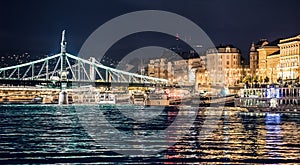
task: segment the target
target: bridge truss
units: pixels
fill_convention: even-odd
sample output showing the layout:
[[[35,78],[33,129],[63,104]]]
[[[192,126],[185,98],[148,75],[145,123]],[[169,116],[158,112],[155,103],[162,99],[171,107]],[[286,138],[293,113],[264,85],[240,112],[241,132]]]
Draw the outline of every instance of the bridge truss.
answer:
[[[98,62],[92,57],[88,60],[75,56],[66,52],[66,43],[64,34],[64,30],[63,33],[61,47],[61,53],[48,57],[38,60],[26,63],[8,67],[0,68],[0,79],[5,80],[42,80],[49,81],[47,80],[66,81],[72,81],[95,82],[101,82],[124,83],[145,83],[164,84],[168,83],[166,79],[151,77],[129,72],[116,69],[111,67],[105,66]]]

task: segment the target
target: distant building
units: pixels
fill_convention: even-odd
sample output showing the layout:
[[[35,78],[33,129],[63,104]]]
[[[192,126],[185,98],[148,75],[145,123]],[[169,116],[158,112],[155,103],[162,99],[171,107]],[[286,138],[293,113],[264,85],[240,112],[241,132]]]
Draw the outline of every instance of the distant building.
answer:
[[[280,58],[280,52],[279,50],[267,56],[266,71],[267,71],[265,77],[266,75],[267,79],[263,79],[263,81],[267,81],[265,80],[269,79],[268,81],[271,83],[277,82],[278,74],[278,69],[276,68],[279,68]],[[261,79],[264,76],[260,76]]]
[[[262,46],[257,49],[258,55],[258,63],[257,76],[261,82],[269,82],[271,83],[276,82],[280,79],[285,80],[291,80],[291,81],[299,79],[300,70],[299,66],[300,58],[300,35],[294,37],[283,39],[278,39],[270,43],[263,44]]]
[[[155,59],[151,59],[148,64],[148,76],[153,77],[168,79],[170,81],[169,82],[181,85],[188,85],[192,86],[195,85],[196,77],[196,71],[197,71],[199,67],[201,67],[205,65],[204,59],[205,57],[201,56],[203,57],[197,58],[185,59],[175,60],[164,58]]]
[[[151,59],[149,63],[148,64],[148,76],[153,77],[167,79],[172,82],[174,77],[172,66],[172,63],[167,61],[167,59],[165,58],[162,58],[158,59]]]
[[[188,82],[189,80],[189,75],[188,64],[188,60],[184,59],[180,60],[173,61],[173,67],[174,73],[175,77],[174,75],[174,81],[172,81],[179,84],[183,84]]]
[[[280,77],[283,79],[295,79],[299,78],[299,72],[300,52],[300,35],[298,35],[298,36],[280,40],[279,44],[278,45],[280,49],[280,56],[279,65],[278,65],[280,69],[278,69],[278,77]]]
[[[252,42],[250,50],[250,55],[249,53],[250,59],[250,73],[251,77],[253,77],[257,75],[258,67],[259,57],[257,49],[263,46],[268,44],[269,42],[265,39],[261,39],[260,41],[256,43]]]
[[[179,60],[173,62],[174,73],[175,77],[174,78],[174,82],[179,84],[182,85],[187,85],[191,86],[195,85],[196,77],[196,73],[198,69],[205,66],[205,57],[201,56],[200,56],[200,58],[194,58]]]
[[[225,85],[232,86],[239,83],[242,80],[243,76],[247,75],[250,70],[249,68],[244,68],[246,67],[241,65],[241,57],[240,50],[237,48],[231,45],[227,45],[225,46],[220,46],[215,49],[209,49],[207,52],[207,66],[205,71],[200,72],[198,76],[203,77],[207,79],[208,85]],[[200,75],[203,74],[205,75]]]
[[[272,76],[276,69],[275,69],[276,67],[274,63],[275,62],[277,61],[278,56],[275,55],[278,54],[279,48],[278,46],[279,40],[275,40],[275,41],[268,43],[270,42],[264,42],[264,44],[257,49],[258,53],[258,59],[259,57],[258,64],[258,79],[262,82],[266,81],[266,79],[274,78]]]

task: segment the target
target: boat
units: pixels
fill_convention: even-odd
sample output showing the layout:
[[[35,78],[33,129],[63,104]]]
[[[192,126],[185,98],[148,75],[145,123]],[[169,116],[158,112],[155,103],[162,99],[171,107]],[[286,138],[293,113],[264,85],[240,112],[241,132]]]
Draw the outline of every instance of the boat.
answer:
[[[213,107],[220,106],[233,107],[236,95],[234,94],[228,94],[228,88],[224,87],[219,91],[212,92],[204,91],[203,91],[199,93],[191,94],[191,96],[184,96],[182,99],[183,104],[188,105],[203,107]]]
[[[132,96],[128,93],[115,93],[116,97],[116,104],[122,105],[126,105],[131,104],[130,96]]]
[[[234,100],[236,96],[237,95],[231,94],[227,94],[229,95],[223,95],[225,96],[219,95],[205,95],[207,96],[200,95],[192,96],[190,103],[190,104],[195,105],[199,105],[199,107],[209,107],[222,106],[233,107],[234,105]]]
[[[101,93],[98,93],[96,96],[96,103],[99,104],[116,104],[116,98],[115,94],[110,93],[106,93],[105,92]]]
[[[35,97],[34,97],[31,103],[34,104],[39,104],[43,103],[43,97],[37,96]]]
[[[132,104],[137,105],[145,105],[146,95],[145,93],[138,91],[136,92],[132,92],[132,95],[130,96],[130,100]]]
[[[250,110],[271,111],[288,111],[300,109],[300,87],[285,87],[267,86],[269,87],[261,88],[247,88],[241,89],[239,93],[239,97],[235,99],[235,106],[247,108]]]

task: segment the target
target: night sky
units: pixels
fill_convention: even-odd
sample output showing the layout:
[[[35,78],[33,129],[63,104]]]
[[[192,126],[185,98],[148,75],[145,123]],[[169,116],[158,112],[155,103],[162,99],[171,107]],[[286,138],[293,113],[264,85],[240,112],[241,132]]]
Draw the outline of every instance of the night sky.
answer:
[[[1,19],[0,34],[0,56],[5,54],[20,53],[28,52],[37,55],[53,54],[58,52],[60,48],[60,34],[63,29],[67,29],[68,45],[68,51],[74,54],[78,53],[83,43],[92,32],[105,22],[115,17],[129,12],[141,10],[163,10],[173,12],[183,16],[193,21],[203,29],[217,46],[221,44],[232,44],[241,49],[243,56],[247,56],[251,42],[256,41],[262,38],[266,38],[271,41],[278,38],[294,36],[300,33],[300,20],[299,0],[193,0],[159,0],[155,1],[145,0],[122,0],[118,1],[104,0],[86,1],[56,0],[1,0],[0,15]]]

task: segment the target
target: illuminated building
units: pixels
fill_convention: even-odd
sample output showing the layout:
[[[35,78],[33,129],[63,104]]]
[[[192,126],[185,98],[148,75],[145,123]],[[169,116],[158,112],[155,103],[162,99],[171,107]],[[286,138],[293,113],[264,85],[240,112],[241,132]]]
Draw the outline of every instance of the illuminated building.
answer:
[[[154,59],[150,60],[149,64],[148,65],[148,76],[152,77],[168,79],[169,81],[173,81],[174,76],[172,67],[172,63],[167,61],[167,59],[165,58],[162,58],[158,59]]]
[[[168,82],[176,83],[180,85],[188,85],[193,86],[195,83],[196,79],[195,75],[198,68],[204,66],[205,61],[204,60],[205,57],[201,56],[203,57],[197,58],[186,59],[176,60],[172,61],[167,59],[168,58],[152,59],[148,64],[148,76],[153,77],[168,79],[170,81]]]
[[[250,59],[250,73],[252,77],[256,76],[257,72],[259,67],[258,68],[259,57],[257,49],[263,46],[268,44],[269,42],[265,39],[261,39],[260,41],[254,44],[254,42],[252,42],[250,50],[250,55],[249,53]]]
[[[199,74],[203,74],[204,73],[205,75],[198,75],[201,77],[205,77],[207,73],[209,75],[208,80],[209,81],[209,85],[221,85],[225,84],[228,86],[232,86],[239,83],[242,78],[246,75],[247,75],[250,70],[247,68],[241,65],[241,57],[240,50],[237,48],[230,45],[226,45],[228,46],[220,46],[215,49],[209,49],[207,52],[207,71],[202,72],[199,72]]]
[[[257,52],[255,47],[254,42],[253,42],[250,49],[250,71],[252,78],[256,73],[256,71],[258,67],[258,52]]]
[[[298,35],[298,36],[290,38],[280,40],[279,44],[278,45],[280,49],[280,63],[278,68],[280,68],[278,72],[278,77],[280,77],[283,79],[294,79],[299,78],[299,70],[300,50],[300,35]]]
[[[183,84],[184,82],[188,82],[188,77],[189,79],[188,72],[188,60],[184,60],[184,59],[182,60],[178,60],[173,62],[174,77],[174,82],[179,84]]]
[[[195,75],[198,68],[204,65],[203,62],[204,61],[202,57],[200,58],[195,58],[179,60],[173,62],[174,76],[175,74],[174,81],[177,83],[181,85],[188,85],[193,86],[195,83],[196,79]]]
[[[277,78],[278,70],[277,68],[279,68],[280,56],[280,52],[278,51],[275,52],[267,56],[267,60],[266,75],[269,79],[269,82],[272,83],[277,82]]]
[[[279,41],[280,40],[276,40],[274,41],[269,43],[265,41],[263,45],[257,49],[258,53],[259,60],[258,61],[258,78],[261,82],[265,82],[268,81],[266,80],[271,78],[272,72],[274,73],[276,69],[274,68],[268,68],[268,66],[272,66],[272,67],[277,64],[269,64],[275,61],[276,63],[277,59],[275,58],[277,58],[276,54],[278,53],[279,48],[277,45]],[[272,56],[274,57],[271,57]]]
[[[258,55],[258,68],[257,75],[260,81],[269,83],[277,82],[279,78],[283,80],[295,80],[299,78],[299,72],[300,50],[300,35],[285,39],[279,39],[274,41],[270,43],[267,42],[257,49]],[[251,66],[251,61],[250,64]]]
[[[197,69],[195,75],[196,73],[196,78],[195,89],[198,90],[203,87],[203,88],[207,88],[209,86],[210,82],[209,73],[206,67],[205,66],[204,64],[203,67],[201,67]]]

